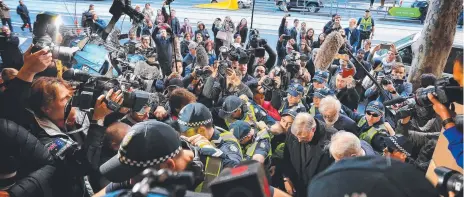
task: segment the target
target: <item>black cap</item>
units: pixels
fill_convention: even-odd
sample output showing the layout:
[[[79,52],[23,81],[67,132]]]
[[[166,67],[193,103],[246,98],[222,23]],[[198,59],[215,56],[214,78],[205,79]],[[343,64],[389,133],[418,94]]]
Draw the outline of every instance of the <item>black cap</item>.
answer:
[[[370,12],[370,10],[368,9],[366,9],[365,12]]]
[[[106,162],[100,167],[100,173],[110,181],[115,182],[120,182],[128,180],[140,173],[146,168],[154,166],[178,155],[181,150],[181,143],[178,132],[177,132],[170,126],[164,123],[153,120],[138,123],[131,127],[131,130],[126,135],[122,141],[117,155]]]
[[[181,79],[179,78],[174,78],[170,79],[167,83],[167,87],[166,85],[167,88],[172,87],[183,87],[183,83]]]
[[[288,116],[292,116],[294,119],[297,115],[297,112],[294,110],[290,109],[286,109],[281,113],[281,117]]]
[[[411,156],[412,149],[413,147],[412,145],[405,136],[399,134],[397,135],[391,136],[387,138],[385,138],[385,143],[387,146],[388,147],[394,150],[400,151],[409,157]]]
[[[240,108],[243,104],[243,102],[239,97],[232,95],[227,97],[226,97],[223,103],[222,107],[219,112],[219,116],[224,119]]]
[[[416,169],[413,165],[404,163],[393,159],[377,156],[367,156],[363,157],[356,157],[343,159],[335,163],[315,177],[312,180],[308,188],[308,196],[329,197],[336,197],[350,196],[355,193],[362,194],[363,192],[366,196],[385,197],[439,197],[438,193],[429,181],[425,178],[424,174]]]
[[[187,105],[179,112],[179,115],[178,122],[181,130],[179,131],[183,132],[187,131],[189,128],[193,128],[206,125],[213,122],[211,111],[204,105],[200,103],[192,103]]]

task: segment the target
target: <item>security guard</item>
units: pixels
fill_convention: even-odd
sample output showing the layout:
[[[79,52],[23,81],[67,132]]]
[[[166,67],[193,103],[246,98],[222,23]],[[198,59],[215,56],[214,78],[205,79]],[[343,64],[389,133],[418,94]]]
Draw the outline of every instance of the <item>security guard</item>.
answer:
[[[182,136],[187,137],[187,140],[192,144],[200,148],[201,159],[205,166],[204,172],[205,174],[205,180],[196,188],[195,192],[209,192],[208,184],[216,177],[218,176],[221,170],[227,167],[233,167],[239,164],[242,160],[242,154],[239,143],[232,133],[227,131],[220,132],[213,124],[212,114],[207,107],[200,103],[194,103],[186,105],[180,112],[179,115],[178,122]]]
[[[224,119],[226,126],[230,128],[230,124],[238,120],[242,120],[249,123],[253,125],[260,121],[264,121],[267,125],[271,125],[275,123],[275,120],[266,113],[262,108],[252,104],[246,96],[237,97],[237,96],[232,95],[225,98],[224,102],[221,109],[219,111],[219,116]]]
[[[360,32],[360,36],[361,42],[359,42],[359,44],[358,48],[362,47],[361,46],[362,41],[366,40],[367,39],[371,39],[371,35],[373,38],[375,29],[374,26],[374,21],[370,13],[370,10],[366,10],[365,12],[365,16],[359,19],[357,23],[357,25],[359,28]]]
[[[320,89],[316,89],[314,93],[313,100],[313,101],[309,110],[309,113],[314,116],[318,114],[319,114],[318,108],[319,106],[320,101],[324,98],[328,96],[333,96],[334,94],[334,92],[327,88],[322,88]]]
[[[385,113],[384,112],[384,107],[382,103],[377,101],[372,101],[367,105],[365,115],[352,112],[348,110],[346,111],[349,117],[356,121],[358,124],[360,134],[359,138],[371,144],[371,145],[378,153],[382,152],[385,147],[385,140],[384,138],[389,136],[383,117]]]
[[[302,98],[304,94],[304,87],[300,84],[294,83],[289,86],[286,92],[287,92],[287,97],[283,99],[280,105],[279,109],[279,113],[282,113],[284,110],[289,109],[293,110],[299,113],[300,112],[306,112],[307,110],[303,103],[302,102]],[[272,100],[273,98],[274,100],[274,94],[273,96]]]
[[[254,127],[253,129],[250,124],[244,121],[240,120],[236,121],[230,125],[230,130],[237,139],[242,147],[242,151],[244,154],[244,159],[249,160],[253,159],[263,164],[267,163],[267,164],[271,163],[269,161],[271,155],[271,147],[270,140],[271,142],[271,137],[266,127],[261,129],[257,133]]]

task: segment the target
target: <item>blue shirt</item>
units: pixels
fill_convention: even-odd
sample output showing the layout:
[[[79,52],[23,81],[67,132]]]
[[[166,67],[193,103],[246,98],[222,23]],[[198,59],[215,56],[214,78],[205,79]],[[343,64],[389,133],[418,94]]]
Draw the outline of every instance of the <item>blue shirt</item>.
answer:
[[[459,131],[455,126],[452,127],[447,129],[443,133],[449,143],[448,148],[451,152],[458,165],[462,168],[463,168],[463,133]]]

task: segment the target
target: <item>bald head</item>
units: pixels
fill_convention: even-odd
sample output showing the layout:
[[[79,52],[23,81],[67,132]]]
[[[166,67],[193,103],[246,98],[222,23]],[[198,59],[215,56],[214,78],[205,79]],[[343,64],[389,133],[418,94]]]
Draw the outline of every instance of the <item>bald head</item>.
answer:
[[[333,157],[336,161],[340,160],[344,158],[355,157],[364,155],[364,152],[361,147],[361,143],[358,137],[351,133],[342,130],[336,133],[331,137],[331,141],[329,145],[329,151]]]
[[[121,143],[124,137],[130,129],[131,127],[128,125],[124,123],[120,122],[114,122],[116,123],[112,123],[106,130],[106,136],[109,144],[107,145],[110,145],[111,149],[116,150],[118,150]]]

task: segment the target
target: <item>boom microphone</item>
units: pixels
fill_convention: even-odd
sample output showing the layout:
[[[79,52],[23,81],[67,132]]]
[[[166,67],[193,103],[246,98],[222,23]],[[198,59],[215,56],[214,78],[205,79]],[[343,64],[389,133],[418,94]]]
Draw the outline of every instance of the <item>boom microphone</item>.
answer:
[[[327,36],[326,36],[325,40],[321,46],[319,51],[316,56],[315,65],[316,68],[320,70],[327,70],[328,68],[332,63],[339,50],[342,46],[344,43],[344,39],[338,31],[334,31]]]
[[[196,47],[196,52],[195,67],[199,67],[203,68],[204,66],[208,66],[209,64],[209,58],[207,53],[204,47],[200,45]]]
[[[407,100],[407,98],[399,97],[397,98],[396,98],[383,102],[384,106],[389,106],[399,103],[401,103]]]

